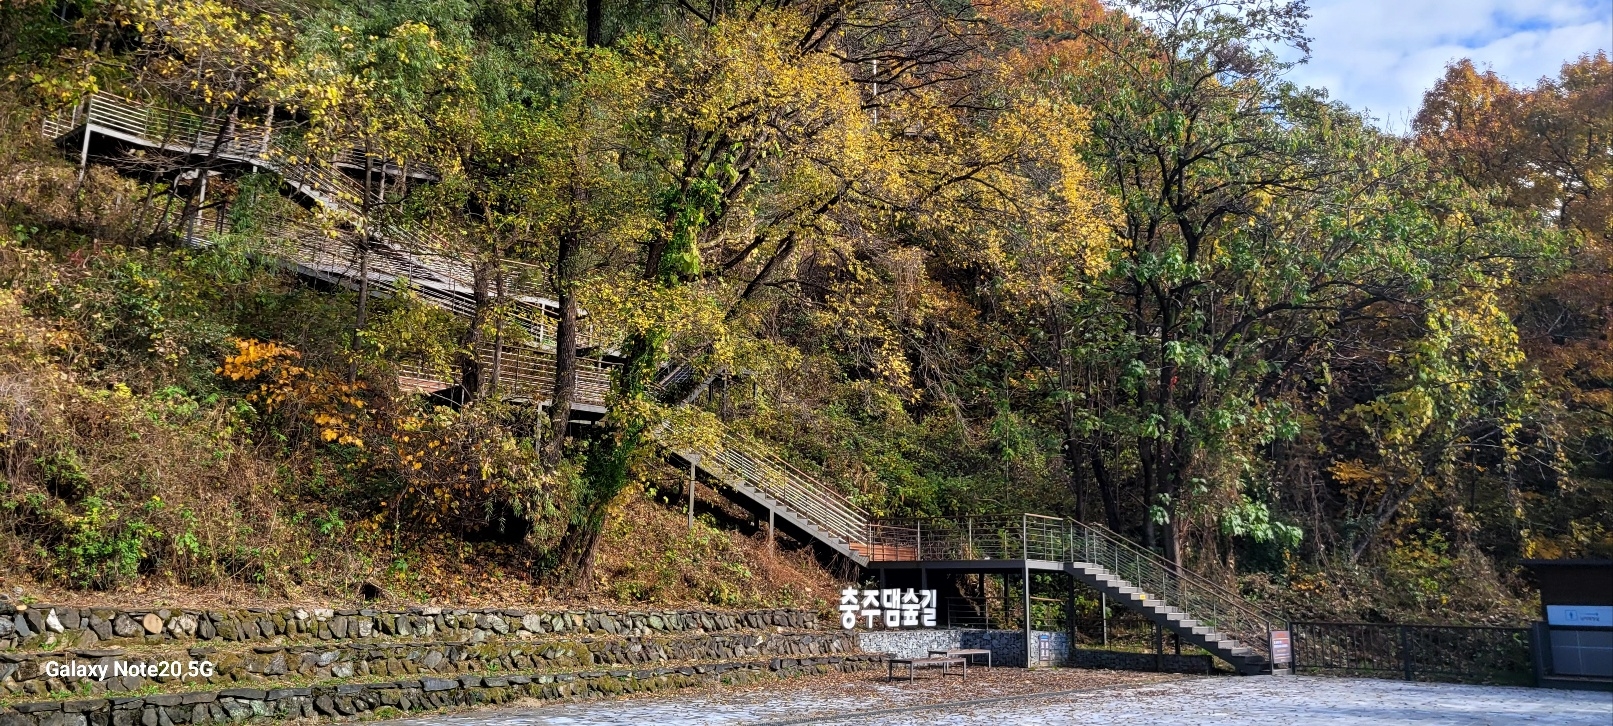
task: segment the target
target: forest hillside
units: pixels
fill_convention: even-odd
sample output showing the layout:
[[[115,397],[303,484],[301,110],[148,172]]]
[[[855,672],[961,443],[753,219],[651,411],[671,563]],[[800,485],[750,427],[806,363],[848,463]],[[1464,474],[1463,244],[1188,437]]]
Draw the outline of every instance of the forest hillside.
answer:
[[[1464,61],[1451,64],[1404,135],[1285,77],[1287,56],[1306,51],[1304,3],[1050,0],[584,0],[21,0],[0,12],[0,581],[21,591],[116,599],[246,597],[269,601],[353,598],[823,605],[851,571],[787,538],[775,553],[747,512],[708,502],[685,524],[684,480],[646,433],[670,416],[695,432],[725,429],[756,439],[879,517],[1034,512],[1095,522],[1299,617],[1514,623],[1533,611],[1520,559],[1613,555],[1613,69],[1605,53],[1566,60],[1559,75],[1518,87]],[[296,204],[271,166],[236,174],[218,157],[60,143],[45,132],[97,93],[238,128],[284,128],[287,159],[346,158],[361,198],[347,214]],[[340,285],[285,264],[291,228],[369,240],[406,228],[471,280],[456,316],[408,285]],[[482,354],[530,343],[505,288],[545,299],[555,394],[544,408],[515,394]],[[706,386],[677,411],[649,391],[669,366],[688,366]],[[581,425],[587,366],[610,357],[599,418]],[[362,242],[348,264],[372,264]]]

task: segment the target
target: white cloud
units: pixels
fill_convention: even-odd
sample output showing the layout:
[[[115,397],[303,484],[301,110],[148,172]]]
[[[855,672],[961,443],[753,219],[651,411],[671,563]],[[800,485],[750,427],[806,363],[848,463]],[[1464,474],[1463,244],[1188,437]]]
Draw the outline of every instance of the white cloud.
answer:
[[[1298,84],[1327,88],[1332,96],[1357,108],[1369,109],[1390,130],[1405,130],[1425,91],[1443,74],[1446,63],[1465,57],[1482,67],[1489,67],[1513,84],[1529,85],[1542,76],[1555,75],[1563,63],[1590,51],[1613,50],[1613,0],[1311,0],[1312,17],[1307,34],[1313,37],[1311,62],[1292,70],[1289,77]]]

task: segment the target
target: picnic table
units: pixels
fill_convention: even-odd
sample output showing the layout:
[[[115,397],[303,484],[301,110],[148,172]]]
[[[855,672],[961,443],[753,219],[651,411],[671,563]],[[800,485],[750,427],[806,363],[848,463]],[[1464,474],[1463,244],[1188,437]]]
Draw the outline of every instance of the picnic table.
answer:
[[[950,674],[950,667],[954,665],[962,666],[962,670],[960,674],[965,681],[967,679],[968,659],[961,657],[933,655],[925,658],[892,658],[887,660],[888,670],[887,681],[894,680],[894,665],[901,664],[908,666],[909,681],[915,680],[915,672],[917,668],[932,667],[941,667],[943,676]]]
[[[960,649],[932,649],[928,651],[928,655],[932,656],[955,657],[961,657],[972,663],[972,656],[984,655],[986,658],[986,666],[989,671],[992,667],[992,652],[988,649]]]

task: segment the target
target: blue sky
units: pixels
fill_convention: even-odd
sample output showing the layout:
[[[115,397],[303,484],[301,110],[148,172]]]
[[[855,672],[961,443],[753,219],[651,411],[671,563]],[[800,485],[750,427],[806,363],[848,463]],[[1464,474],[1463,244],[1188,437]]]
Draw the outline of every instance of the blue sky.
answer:
[[[1405,131],[1423,93],[1441,76],[1447,63],[1466,56],[1517,85],[1532,85],[1540,76],[1555,75],[1564,62],[1595,50],[1613,51],[1613,0],[1310,0],[1311,16],[1308,33],[1312,38],[1312,60],[1288,75],[1296,83],[1327,88],[1332,96],[1356,108],[1368,108],[1387,130]]]

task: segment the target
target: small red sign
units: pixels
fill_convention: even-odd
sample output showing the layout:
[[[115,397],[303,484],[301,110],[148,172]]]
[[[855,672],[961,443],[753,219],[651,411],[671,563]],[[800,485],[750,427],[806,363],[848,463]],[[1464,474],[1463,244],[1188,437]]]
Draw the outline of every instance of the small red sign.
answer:
[[[1271,656],[1274,665],[1290,664],[1292,658],[1290,632],[1286,630],[1270,631]]]

